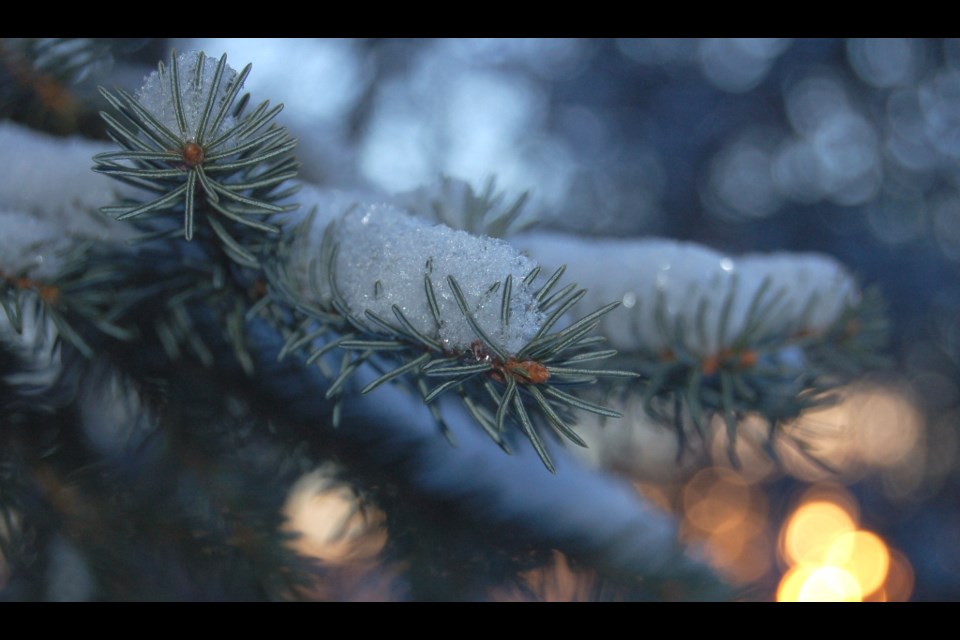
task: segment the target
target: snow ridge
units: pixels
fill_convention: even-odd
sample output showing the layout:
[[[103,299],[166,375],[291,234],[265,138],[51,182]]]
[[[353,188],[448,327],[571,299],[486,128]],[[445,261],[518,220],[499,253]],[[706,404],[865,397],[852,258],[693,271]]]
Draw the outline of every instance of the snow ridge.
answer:
[[[528,250],[532,256],[549,268],[564,263],[588,292],[573,311],[577,313],[613,301],[621,301],[623,307],[604,317],[601,330],[615,349],[661,355],[679,344],[688,352],[704,359],[741,344],[746,339],[753,345],[778,336],[825,331],[849,307],[858,303],[860,294],[852,275],[836,260],[823,254],[782,252],[731,257],[694,243],[663,239],[626,240],[579,238],[561,234],[540,232],[514,238],[517,245]]]

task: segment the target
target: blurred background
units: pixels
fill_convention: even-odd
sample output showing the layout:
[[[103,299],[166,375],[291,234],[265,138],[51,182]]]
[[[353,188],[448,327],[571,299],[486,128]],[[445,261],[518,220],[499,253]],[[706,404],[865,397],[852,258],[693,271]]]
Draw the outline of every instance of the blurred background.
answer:
[[[128,54],[109,61],[110,83],[135,87],[169,48],[227,54],[232,65],[254,64],[246,88],[259,100],[285,103],[280,120],[298,137],[302,179],[325,186],[399,192],[434,183],[442,174],[466,180],[479,191],[492,175],[511,198],[529,190],[528,210],[542,226],[587,236],[660,236],[699,242],[728,253],[783,250],[824,252],[838,258],[867,285],[878,285],[891,307],[894,367],[842,389],[842,403],[798,419],[818,444],[818,454],[838,472],[832,474],[797,456],[778,466],[753,450],[741,451],[742,469],[730,468],[722,435],[717,435],[708,464],[677,464],[674,436],[646,421],[638,405],[619,424],[587,430],[592,443],[588,461],[625,476],[647,497],[679,518],[684,539],[702,546],[704,557],[747,597],[770,600],[837,599],[884,601],[960,600],[960,374],[960,39],[252,39],[131,40]],[[302,551],[326,559],[323,506],[349,511],[349,496],[323,494],[323,500],[290,499],[292,525],[307,533]],[[294,489],[319,497],[317,483],[307,478]],[[573,587],[556,587],[555,599],[576,597]],[[569,575],[558,558],[556,575]]]

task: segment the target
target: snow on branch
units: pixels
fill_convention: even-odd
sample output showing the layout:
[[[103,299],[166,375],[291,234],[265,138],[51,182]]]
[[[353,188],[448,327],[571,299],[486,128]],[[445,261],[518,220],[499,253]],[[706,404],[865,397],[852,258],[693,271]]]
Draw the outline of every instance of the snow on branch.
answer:
[[[6,168],[0,175],[0,270],[9,273],[29,267],[36,276],[51,275],[55,270],[55,256],[57,252],[85,238],[102,241],[126,239],[132,234],[128,226],[117,223],[97,211],[98,207],[115,197],[116,183],[90,171],[90,157],[108,149],[110,144],[84,140],[78,137],[63,139],[36,132],[11,122],[0,122],[0,160]]]
[[[506,353],[514,355],[535,336],[546,316],[538,308],[532,287],[523,282],[537,265],[505,242],[423,222],[389,205],[374,204],[356,207],[335,223],[332,239],[340,246],[336,264],[336,282],[356,317],[364,317],[367,310],[387,319],[393,317],[392,307],[397,304],[416,329],[428,335],[435,336],[447,351],[463,351],[479,338],[459,306],[448,278],[454,277],[470,306],[470,314],[486,335]],[[424,288],[425,277],[432,279],[440,322],[438,327]],[[514,282],[508,299],[504,301],[502,287],[509,277]],[[505,322],[501,311],[504,304],[510,308]]]
[[[344,377],[377,352],[395,366],[363,389],[364,394],[403,373],[416,384],[428,404],[442,393],[457,393],[492,440],[505,447],[502,436],[508,416],[525,432],[549,470],[554,468],[531,418],[531,411],[543,418],[556,432],[580,446],[582,442],[566,419],[573,408],[615,417],[618,413],[580,399],[559,386],[595,383],[598,377],[635,377],[626,371],[595,369],[584,364],[614,355],[613,350],[593,351],[599,338],[590,334],[616,303],[604,305],[573,322],[568,310],[586,293],[575,284],[559,285],[563,269],[541,276],[541,268],[504,241],[473,235],[411,216],[386,202],[365,200],[362,194],[303,189],[301,204],[314,210],[282,268],[292,281],[278,287],[304,299],[294,304],[299,309],[316,308],[320,329],[307,323],[290,337],[283,352],[307,343],[337,316],[350,324],[340,328],[339,345],[360,354],[343,366],[330,391],[338,392]],[[307,358],[311,363],[329,349],[324,345]]]
[[[731,257],[693,243],[659,239],[626,240],[577,238],[553,233],[531,233],[513,240],[546,265],[566,264],[588,291],[573,312],[583,311],[603,301],[619,300],[623,307],[603,317],[599,329],[620,353],[617,366],[640,374],[644,410],[653,417],[672,426],[683,451],[691,423],[701,437],[714,414],[724,417],[731,460],[736,464],[735,445],[741,419],[751,413],[763,416],[769,422],[769,445],[782,430],[776,427],[807,409],[830,401],[829,390],[881,361],[877,354],[886,342],[886,321],[879,298],[862,294],[854,278],[844,266],[827,255],[779,253]]]
[[[498,349],[513,356],[537,334],[547,316],[539,307],[532,282],[523,282],[538,265],[506,242],[472,234],[419,218],[371,194],[321,190],[305,186],[298,195],[303,211],[316,208],[315,218],[292,267],[301,280],[300,290],[306,293],[309,278],[319,285],[314,302],[327,303],[333,295],[324,262],[319,259],[325,237],[337,247],[333,281],[353,317],[363,320],[369,311],[383,318],[394,319],[393,306],[397,305],[415,329],[435,339],[446,352],[467,351],[479,337],[458,304],[448,278],[453,277],[469,304],[471,317]],[[424,286],[429,278],[437,307],[433,308]],[[512,282],[507,300],[503,299],[507,278]],[[505,319],[503,305],[510,310]]]
[[[621,300],[624,308],[605,317],[602,329],[613,347],[626,351],[656,354],[680,350],[700,358],[707,358],[729,349],[759,344],[785,336],[822,332],[836,322],[844,310],[859,303],[860,293],[851,273],[836,260],[823,254],[772,253],[732,257],[693,243],[662,239],[617,240],[576,238],[559,234],[537,233],[517,238],[516,243],[546,265],[566,264],[589,292],[579,304],[585,309],[604,301]]]
[[[152,199],[137,198],[103,208],[104,212],[123,220],[169,211],[183,218],[184,237],[191,241],[199,221],[204,220],[237,264],[256,268],[258,260],[248,247],[250,236],[280,231],[263,219],[291,208],[274,204],[288,193],[278,193],[279,186],[295,176],[298,165],[291,153],[297,142],[282,128],[271,123],[283,105],[269,106],[268,101],[245,113],[250,94],[238,95],[251,68],[250,64],[238,73],[226,65],[226,54],[215,61],[199,51],[172,57],[169,71],[163,65],[147,79],[135,97],[121,88],[113,92],[101,88],[101,93],[117,114],[103,113],[110,135],[122,149],[95,155],[96,171],[152,193]]]

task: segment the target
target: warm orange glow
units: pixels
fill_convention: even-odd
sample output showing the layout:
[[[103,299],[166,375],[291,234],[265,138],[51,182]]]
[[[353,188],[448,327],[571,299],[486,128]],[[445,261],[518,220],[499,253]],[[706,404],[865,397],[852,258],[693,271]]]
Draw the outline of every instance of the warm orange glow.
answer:
[[[782,578],[779,585],[776,598],[778,602],[798,602],[803,585],[813,572],[814,568],[802,565],[791,569]]]
[[[838,404],[805,412],[794,422],[784,427],[786,437],[780,440],[777,450],[790,474],[806,481],[817,481],[829,478],[830,472],[804,454],[791,440],[805,444],[813,457],[839,472],[848,480],[860,477],[872,470],[887,472],[912,469],[913,475],[922,477],[923,457],[918,455],[925,436],[926,426],[908,385],[874,384],[865,383],[847,388],[841,392],[843,398]]]
[[[799,591],[798,602],[860,602],[863,598],[862,591],[855,577],[842,568],[826,565],[813,570],[803,583]]]
[[[492,598],[503,600],[521,600],[533,598],[538,601],[549,602],[586,602],[591,600],[591,590],[595,582],[595,577],[591,572],[575,569],[561,552],[554,551],[552,561],[541,567],[524,572],[520,576],[529,589],[529,594],[526,598],[516,591],[495,591]]]
[[[752,513],[743,524],[736,528],[712,534],[704,541],[704,549],[708,562],[728,580],[738,584],[745,584],[758,580],[768,573],[772,566],[773,546],[769,532],[765,529],[766,519]]]
[[[903,554],[895,549],[891,549],[889,568],[883,590],[888,602],[904,602],[908,601],[913,590],[915,577],[911,564]]]
[[[678,489],[676,486],[670,487],[670,492],[666,486],[647,482],[641,482],[637,481],[632,484],[635,490],[642,498],[653,506],[665,513],[673,513],[674,509],[672,496],[676,496]]]
[[[856,530],[856,524],[848,512],[834,502],[817,500],[804,504],[796,510],[787,523],[782,542],[782,551],[785,558],[790,564],[820,564],[824,562],[834,540],[839,536]]]
[[[883,586],[890,564],[890,555],[886,545],[878,536],[868,531],[860,530],[839,535],[834,541],[827,552],[825,560],[826,564],[842,568],[855,578],[859,584],[863,594],[870,594]]]
[[[684,487],[682,497],[684,518],[681,523],[681,538],[701,548],[706,560],[728,580],[741,584],[759,579],[769,571],[772,565],[772,535],[769,529],[765,496],[757,487],[751,485],[738,473],[722,467],[701,470]]]
[[[736,527],[744,521],[750,509],[750,490],[745,481],[734,472],[721,468],[714,468],[703,469],[689,481],[684,489],[683,502],[686,520],[698,528],[707,532],[719,532]]]
[[[332,564],[371,558],[379,553],[386,541],[386,532],[379,524],[383,516],[379,511],[362,505],[355,495],[346,487],[333,485],[317,472],[308,474],[295,484],[285,507],[285,513],[289,520],[286,528],[301,534],[290,543],[299,553],[317,558]]]
[[[777,602],[855,602],[862,601],[862,591],[854,576],[837,567],[801,565],[790,570],[781,580],[777,593]]]
[[[833,503],[842,508],[854,522],[859,523],[860,519],[860,507],[857,499],[845,486],[829,482],[825,482],[812,485],[801,495],[800,503],[807,503],[820,500]]]
[[[777,601],[906,601],[912,590],[913,579],[911,565],[902,554],[892,549],[875,533],[857,528],[857,508],[852,496],[838,487],[824,486],[810,489],[781,530],[781,555],[791,567],[781,580],[777,595]]]
[[[805,412],[793,422],[785,424],[783,436],[777,440],[775,448],[787,472],[794,477],[809,482],[818,482],[828,480],[840,472],[849,478],[856,475],[861,468],[856,464],[852,446],[851,428],[846,402],[836,405]]]

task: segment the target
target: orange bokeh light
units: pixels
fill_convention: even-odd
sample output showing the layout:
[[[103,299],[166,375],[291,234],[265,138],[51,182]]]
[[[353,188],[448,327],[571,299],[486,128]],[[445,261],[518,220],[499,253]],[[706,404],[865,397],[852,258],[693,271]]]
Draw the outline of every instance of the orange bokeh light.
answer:
[[[711,467],[701,471],[688,482],[683,492],[683,504],[686,519],[697,528],[706,532],[720,532],[737,527],[747,518],[751,508],[751,491],[745,481],[736,473],[722,468]]]
[[[847,511],[833,501],[815,500],[801,505],[790,518],[784,530],[781,549],[785,559],[792,565],[803,564],[820,564],[824,562],[834,540],[841,535],[853,532],[857,527],[856,523]]]
[[[786,573],[781,581],[777,593],[777,601],[782,602],[857,602],[863,599],[862,589],[854,576],[839,567],[827,566],[799,565]]]
[[[909,563],[901,553],[890,549],[877,534],[858,528],[855,502],[850,494],[834,487],[814,487],[788,519],[781,531],[780,552],[790,568],[782,578],[777,593],[777,601],[904,601],[908,599],[913,587],[913,573]]]
[[[882,587],[890,567],[890,554],[885,543],[877,535],[868,531],[859,530],[838,535],[827,552],[825,560],[826,564],[842,568],[855,577],[863,593],[867,595]]]
[[[908,601],[913,590],[915,577],[912,567],[905,555],[893,548],[890,552],[890,563],[887,577],[883,589],[887,602],[904,602]]]
[[[814,569],[800,587],[798,598],[798,602],[858,602],[863,600],[862,590],[855,576],[841,568],[827,565]]]
[[[749,484],[740,473],[721,467],[713,467],[699,471],[684,487],[682,493],[683,519],[681,526],[681,537],[701,547],[706,560],[728,580],[741,584],[760,579],[772,568],[773,535],[769,528],[765,496],[758,488]]]
[[[777,602],[798,602],[800,591],[803,585],[815,569],[808,566],[802,565],[790,569],[782,578],[779,584],[776,596]]]

